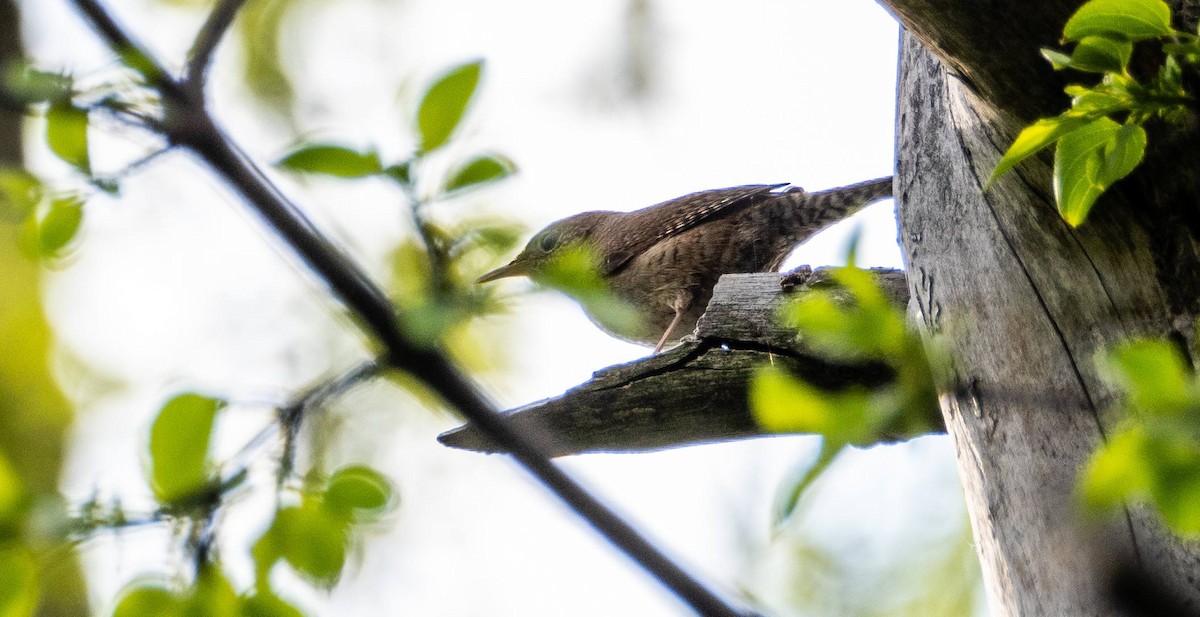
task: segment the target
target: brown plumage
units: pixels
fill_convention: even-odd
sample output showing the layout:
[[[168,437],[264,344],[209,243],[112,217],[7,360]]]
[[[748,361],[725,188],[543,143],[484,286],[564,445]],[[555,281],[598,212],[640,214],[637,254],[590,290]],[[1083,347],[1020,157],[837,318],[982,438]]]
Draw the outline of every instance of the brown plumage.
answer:
[[[479,283],[509,276],[536,276],[566,247],[586,243],[594,249],[600,259],[599,272],[613,293],[637,309],[642,322],[633,327],[603,322],[603,316],[588,314],[598,326],[619,339],[656,346],[655,351],[693,331],[708,302],[717,281],[722,274],[775,271],[793,248],[823,228],[892,193],[892,177],[811,193],[785,184],[740,186],[694,193],[628,213],[608,211],[585,212],[556,222],[534,235],[523,251],[509,264],[480,277]]]

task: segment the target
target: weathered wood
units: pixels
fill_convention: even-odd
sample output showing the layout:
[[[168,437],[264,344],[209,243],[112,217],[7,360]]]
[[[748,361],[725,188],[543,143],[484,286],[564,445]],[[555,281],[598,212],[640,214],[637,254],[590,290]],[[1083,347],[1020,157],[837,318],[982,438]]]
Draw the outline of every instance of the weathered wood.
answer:
[[[694,336],[664,353],[597,372],[593,379],[555,398],[543,400],[510,412],[510,420],[524,428],[537,429],[556,438],[555,455],[600,451],[643,451],[763,435],[750,414],[747,396],[748,383],[754,371],[768,361],[785,367],[817,385],[835,390],[853,384],[880,385],[891,376],[883,366],[843,366],[830,364],[812,357],[790,328],[780,325],[775,315],[780,302],[788,295],[780,289],[781,274],[731,274],[722,277]],[[441,435],[438,440],[449,446],[481,451],[495,451],[469,424]],[[900,305],[907,303],[907,285],[902,272],[882,269],[877,275],[888,295]],[[819,270],[805,277],[795,291],[822,284],[828,276]]]
[[[1195,204],[1200,202],[1200,163],[1193,131],[1161,151],[1153,133],[1147,165],[1099,202],[1088,225],[1072,230],[1054,211],[1048,160],[1032,160],[985,193],[981,188],[1021,120],[1044,109],[1047,88],[1058,85],[1031,58],[1080,2],[1006,3],[887,0],[912,34],[904,38],[898,127],[897,205],[909,277],[922,326],[952,356],[954,383],[946,384],[942,410],[955,445],[989,593],[998,615],[1125,615],[1113,594],[1116,569],[1133,565],[1194,613],[1200,610],[1200,551],[1166,533],[1146,511],[1136,508],[1106,525],[1083,524],[1073,495],[1079,469],[1110,427],[1114,390],[1097,374],[1095,355],[1134,335],[1169,336],[1190,342],[1200,300],[1196,292],[1200,271]],[[1033,100],[1025,100],[1017,81],[1022,79]]]

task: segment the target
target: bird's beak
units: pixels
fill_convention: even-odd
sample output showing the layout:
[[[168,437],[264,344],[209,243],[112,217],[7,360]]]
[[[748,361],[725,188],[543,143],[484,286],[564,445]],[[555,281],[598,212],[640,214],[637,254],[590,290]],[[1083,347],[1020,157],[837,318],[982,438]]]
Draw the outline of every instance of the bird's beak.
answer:
[[[517,276],[527,275],[529,262],[516,260],[506,265],[491,271],[479,277],[476,281],[477,285],[503,278]]]

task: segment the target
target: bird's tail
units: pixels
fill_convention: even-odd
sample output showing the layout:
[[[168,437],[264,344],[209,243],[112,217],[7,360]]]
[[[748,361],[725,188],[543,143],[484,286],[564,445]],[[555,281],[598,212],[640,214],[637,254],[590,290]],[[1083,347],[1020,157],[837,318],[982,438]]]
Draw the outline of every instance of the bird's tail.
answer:
[[[805,226],[814,229],[819,229],[843,219],[853,214],[869,204],[892,196],[893,178],[889,176],[845,186],[805,194],[801,209],[801,216],[807,218]]]

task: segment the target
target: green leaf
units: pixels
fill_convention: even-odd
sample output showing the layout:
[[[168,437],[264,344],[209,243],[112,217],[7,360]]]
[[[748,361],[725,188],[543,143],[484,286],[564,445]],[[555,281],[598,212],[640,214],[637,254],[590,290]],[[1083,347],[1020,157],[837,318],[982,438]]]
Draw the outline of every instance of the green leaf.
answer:
[[[18,522],[26,496],[21,481],[16,471],[5,456],[0,452],[0,537],[4,535],[4,530],[11,528]],[[0,616],[4,615],[3,611],[0,611]]]
[[[1082,495],[1086,504],[1094,508],[1108,509],[1119,505],[1129,499],[1146,494],[1153,482],[1153,472],[1147,464],[1145,453],[1146,437],[1139,427],[1131,427],[1114,434],[1106,444],[1097,449],[1093,454],[1085,469],[1081,483]]]
[[[171,591],[160,585],[143,583],[138,584],[124,592],[113,613],[113,617],[184,617],[184,601]]]
[[[1078,41],[1085,37],[1097,35],[1118,37],[1131,41],[1137,41],[1169,35],[1172,31],[1170,25],[1171,15],[1169,6],[1161,0],[1092,0],[1080,7],[1068,21],[1063,30],[1064,39]]]
[[[141,75],[147,84],[158,84],[165,76],[162,74],[160,69],[146,53],[139,49],[131,47],[120,47],[115,49],[123,63],[130,68]]]
[[[1044,118],[1023,129],[1003,156],[987,181],[985,188],[989,187],[1017,164],[1058,140],[1064,135],[1088,123],[1089,119],[1083,116],[1065,114],[1051,118]]]
[[[67,74],[43,71],[20,63],[12,63],[7,69],[2,89],[11,97],[26,104],[46,102],[62,103],[69,102],[73,93],[73,78]]]
[[[238,617],[241,612],[241,600],[236,593],[230,581],[217,567],[209,564],[200,573],[184,608],[184,616],[189,617]]]
[[[165,505],[182,505],[213,481],[208,453],[217,414],[225,405],[224,401],[193,393],[184,393],[174,397],[163,406],[152,426],[150,440],[151,482],[156,498]]]
[[[378,154],[372,151],[364,152],[341,146],[329,144],[314,144],[300,147],[284,156],[277,164],[279,167],[297,172],[323,174],[345,178],[360,178],[381,173],[383,169]]]
[[[330,477],[328,488],[325,493],[325,504],[336,512],[353,513],[364,515],[376,514],[384,510],[391,502],[393,491],[391,484],[385,477],[373,469],[359,465],[341,468]]]
[[[1155,473],[1155,480],[1151,492],[1155,502],[1168,525],[1179,534],[1194,537],[1200,534],[1200,443],[1190,436],[1174,436],[1152,440],[1148,453]]]
[[[32,617],[36,612],[40,588],[37,573],[37,565],[32,554],[27,548],[16,545],[0,546],[0,617]]]
[[[1125,97],[1119,96],[1111,90],[1100,91],[1078,86],[1067,87],[1067,93],[1072,95],[1072,111],[1082,114],[1088,114],[1092,117],[1097,117],[1101,115],[1109,115],[1117,111],[1128,109],[1131,104],[1130,96],[1127,90],[1121,89]]]
[[[411,161],[404,162],[388,166],[383,170],[383,174],[390,178],[402,186],[406,186],[410,185],[412,181],[411,172]]]
[[[564,293],[581,304],[590,318],[608,332],[632,333],[642,331],[645,325],[640,313],[629,304],[614,294],[599,273],[599,260],[594,248],[586,244],[581,244],[557,249],[549,264],[530,275],[537,283]]]
[[[1140,412],[1158,415],[1174,415],[1190,407],[1195,395],[1193,388],[1194,377],[1186,365],[1180,350],[1168,340],[1147,339],[1124,343],[1109,353],[1105,367],[1113,380],[1125,390],[1134,408]]]
[[[1055,192],[1060,212],[1069,225],[1077,226],[1083,223],[1095,202],[1112,183],[1128,174],[1141,160],[1146,144],[1145,131],[1136,125],[1123,126],[1104,116],[1065,135],[1060,139],[1056,153],[1054,170]]]
[[[50,106],[46,114],[46,136],[49,147],[59,158],[75,167],[85,174],[90,175],[90,162],[88,150],[88,111],[75,107],[68,103],[57,103]]]
[[[477,60],[456,67],[443,74],[426,92],[420,104],[418,112],[418,125],[420,141],[420,152],[427,153],[445,144],[461,121],[477,87],[483,64],[482,60]]]
[[[1131,173],[1140,163],[1143,159],[1147,142],[1146,131],[1138,124],[1123,124],[1118,130],[1115,136],[1106,146],[1101,167],[1098,173],[1098,180],[1102,186],[1107,187]]]
[[[836,285],[809,291],[781,308],[782,322],[795,327],[805,345],[834,360],[846,362],[885,360],[900,353],[909,337],[903,314],[886,299],[870,272],[855,268],[840,268],[834,272],[831,283]]]
[[[1041,48],[1041,53],[1052,65],[1055,70],[1062,70],[1071,66],[1071,56],[1055,49],[1047,48]]]
[[[336,516],[320,504],[307,499],[301,506],[289,507],[278,511],[271,527],[255,546],[257,567],[263,568],[263,562],[258,559],[259,555],[263,556],[278,555],[287,561],[296,571],[321,584],[331,585],[337,581],[345,562],[348,526],[344,518]]]
[[[1101,73],[1109,72],[1116,73],[1124,73],[1132,54],[1133,46],[1129,41],[1115,39],[1105,36],[1087,36],[1080,40],[1070,58],[1070,67],[1082,71]]]
[[[45,257],[55,256],[74,239],[80,227],[83,214],[83,202],[80,196],[68,196],[52,200],[49,208],[38,224],[39,254]]]
[[[499,155],[485,154],[476,157],[454,170],[446,184],[444,191],[448,193],[463,189],[472,188],[487,183],[503,179],[515,172],[515,165],[508,159]]]
[[[7,222],[14,223],[22,221],[32,213],[43,197],[43,185],[38,178],[25,170],[17,168],[0,168],[0,219]]]
[[[270,593],[258,593],[243,600],[241,612],[242,617],[304,617],[303,613],[293,605]]]
[[[818,389],[792,376],[782,369],[769,365],[759,370],[752,379],[749,395],[755,421],[767,432],[780,433],[810,433],[823,435],[840,443],[853,443],[863,438],[870,397],[866,392],[858,390],[831,392]]]
[[[778,528],[793,515],[801,500],[815,482],[829,467],[841,452],[845,449],[845,445],[829,439],[823,439],[817,458],[795,481],[791,483],[776,508],[774,526]]]

